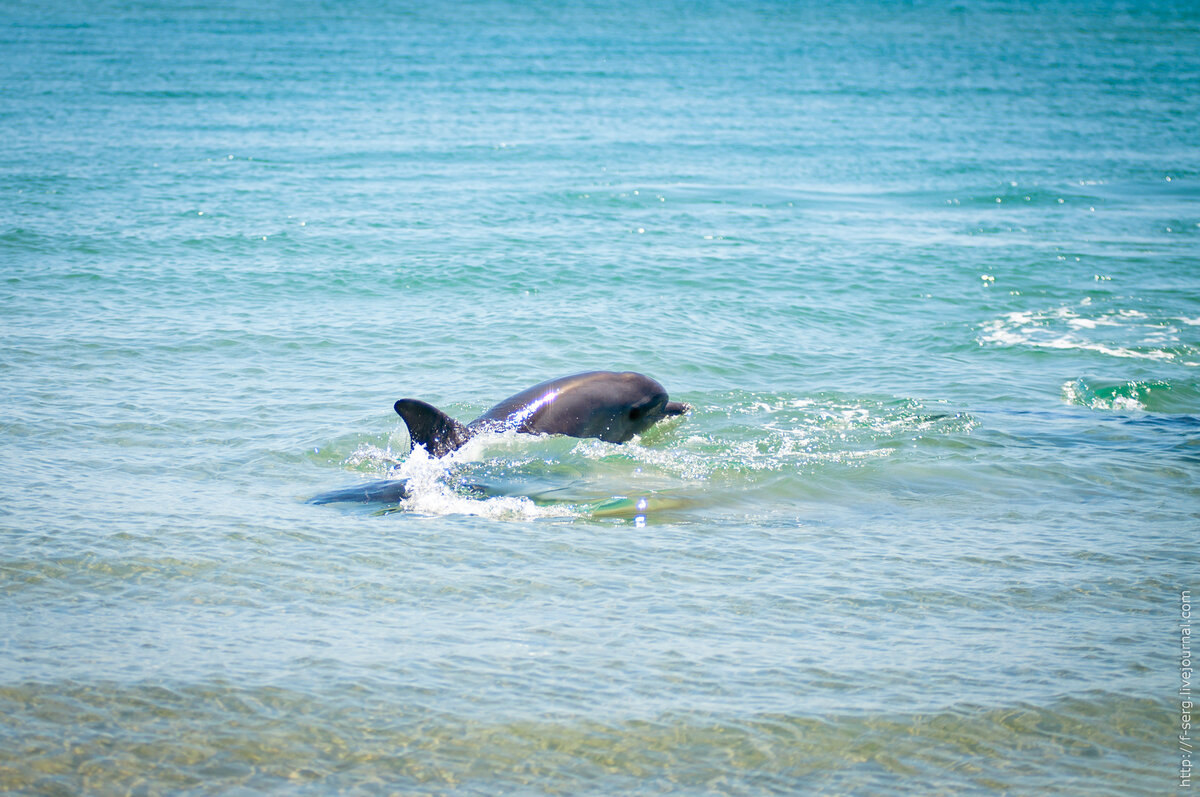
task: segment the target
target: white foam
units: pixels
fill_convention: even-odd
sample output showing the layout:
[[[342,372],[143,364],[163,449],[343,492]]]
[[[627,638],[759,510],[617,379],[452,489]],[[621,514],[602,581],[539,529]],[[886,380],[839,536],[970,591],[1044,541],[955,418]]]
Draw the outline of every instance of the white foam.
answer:
[[[1128,411],[1145,411],[1146,406],[1133,397],[1117,396],[1112,399],[1109,403],[1112,409]]]
[[[1101,326],[1120,326],[1119,322],[1107,319],[1070,318],[1067,323],[1072,327],[1078,329],[1094,329]]]
[[[1118,310],[1083,316],[1067,306],[1039,312],[1031,311],[1010,312],[981,326],[978,341],[981,345],[1022,346],[1046,349],[1092,351],[1115,357],[1165,361],[1176,359],[1176,354],[1166,348],[1179,342],[1177,337],[1151,321],[1146,314],[1136,310]],[[1125,338],[1131,335],[1142,337],[1136,347],[1088,336],[1089,332],[1102,328],[1123,330]]]

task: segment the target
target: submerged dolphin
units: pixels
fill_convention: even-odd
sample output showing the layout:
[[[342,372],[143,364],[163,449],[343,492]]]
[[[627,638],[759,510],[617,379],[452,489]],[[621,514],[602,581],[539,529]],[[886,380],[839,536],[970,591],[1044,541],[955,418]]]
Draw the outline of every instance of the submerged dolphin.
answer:
[[[440,457],[458,449],[477,433],[512,431],[533,434],[561,434],[576,437],[594,437],[608,442],[623,443],[665,417],[683,414],[690,408],[685,404],[668,401],[668,394],[659,382],[637,373],[596,371],[582,373],[543,382],[504,400],[465,426],[431,405],[415,399],[400,399],[393,406],[408,427],[413,445],[422,444],[431,456]]]
[[[321,505],[325,504],[343,502],[356,503],[396,503],[408,497],[407,478],[397,480],[379,480],[321,494],[311,499],[306,503]]]

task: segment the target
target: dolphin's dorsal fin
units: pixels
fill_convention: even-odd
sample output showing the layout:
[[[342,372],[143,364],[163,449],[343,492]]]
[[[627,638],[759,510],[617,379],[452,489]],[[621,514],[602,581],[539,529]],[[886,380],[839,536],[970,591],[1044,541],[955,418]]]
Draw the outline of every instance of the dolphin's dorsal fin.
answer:
[[[423,445],[430,456],[440,457],[457,449],[467,442],[471,435],[467,428],[435,407],[425,402],[414,399],[402,399],[395,402],[394,408],[407,425],[412,443]]]

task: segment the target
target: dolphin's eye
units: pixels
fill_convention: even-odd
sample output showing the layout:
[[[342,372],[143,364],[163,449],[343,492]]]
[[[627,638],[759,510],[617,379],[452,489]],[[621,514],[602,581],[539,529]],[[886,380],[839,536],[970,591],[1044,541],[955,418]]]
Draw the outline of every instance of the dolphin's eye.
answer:
[[[636,407],[629,410],[629,416],[631,420],[638,420],[642,414],[642,410]]]

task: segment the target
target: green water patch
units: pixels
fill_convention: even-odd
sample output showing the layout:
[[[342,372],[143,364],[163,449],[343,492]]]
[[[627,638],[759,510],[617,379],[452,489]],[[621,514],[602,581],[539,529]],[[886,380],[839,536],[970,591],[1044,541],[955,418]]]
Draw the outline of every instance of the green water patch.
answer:
[[[1139,411],[1163,413],[1183,413],[1200,411],[1200,388],[1194,384],[1161,380],[1118,380],[1085,378],[1081,377],[1064,383],[1062,390],[1064,401],[1069,404],[1104,411]]]

